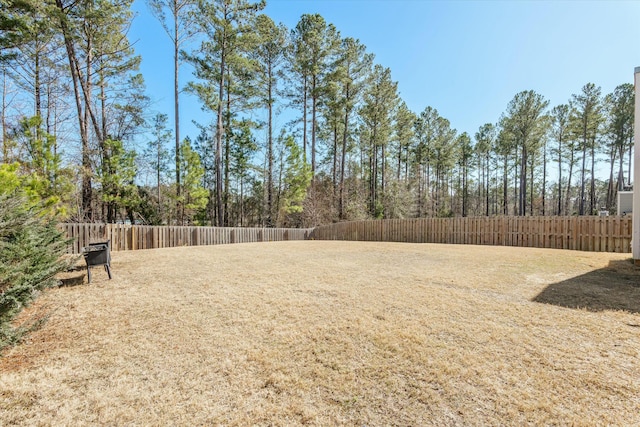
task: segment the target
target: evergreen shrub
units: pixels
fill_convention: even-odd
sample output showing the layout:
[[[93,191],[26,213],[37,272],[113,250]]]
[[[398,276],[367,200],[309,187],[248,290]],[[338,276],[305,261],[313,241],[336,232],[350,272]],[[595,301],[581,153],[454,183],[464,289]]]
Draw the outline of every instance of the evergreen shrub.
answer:
[[[66,251],[68,242],[56,227],[54,218],[47,214],[46,209],[29,201],[19,190],[8,193],[0,193],[0,349],[17,342],[22,332],[10,324],[14,317],[45,288],[58,284],[55,275],[68,267],[70,260],[65,261],[62,256]]]

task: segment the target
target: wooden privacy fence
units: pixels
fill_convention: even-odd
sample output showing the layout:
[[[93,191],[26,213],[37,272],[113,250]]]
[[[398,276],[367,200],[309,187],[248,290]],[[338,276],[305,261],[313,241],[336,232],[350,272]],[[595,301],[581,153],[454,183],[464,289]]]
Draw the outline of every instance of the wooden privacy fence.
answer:
[[[632,230],[631,216],[611,216],[607,217],[593,216],[567,217],[536,216],[532,217],[487,217],[439,218],[375,220],[339,223],[307,229],[207,227],[187,226],[148,226],[117,224],[71,223],[60,224],[60,228],[73,240],[68,252],[78,253],[91,242],[110,240],[114,251],[162,248],[180,246],[213,245],[235,243],[314,239],[321,240],[381,241],[398,242],[468,244],[551,248],[603,252],[614,252],[629,253]]]
[[[81,223],[63,223],[58,226],[67,236],[73,240],[68,250],[71,253],[80,253],[82,248],[93,242],[110,240],[112,250],[117,251],[161,248],[183,246],[213,245],[222,244],[275,241],[292,240],[306,240],[309,236],[312,229],[272,228],[209,227],[191,226],[149,226],[117,224]]]
[[[531,217],[481,217],[402,219],[378,220],[338,223],[315,228],[311,234],[311,239],[326,240],[378,241],[424,243],[470,244],[550,248],[603,252],[631,252],[630,244],[632,233],[631,217],[610,216],[606,217],[592,216],[568,217],[535,216]]]

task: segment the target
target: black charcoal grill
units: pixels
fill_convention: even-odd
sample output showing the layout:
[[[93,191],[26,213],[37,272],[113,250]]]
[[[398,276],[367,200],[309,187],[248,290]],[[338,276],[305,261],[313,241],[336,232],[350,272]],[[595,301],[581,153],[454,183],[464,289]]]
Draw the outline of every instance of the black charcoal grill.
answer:
[[[87,246],[83,248],[83,253],[87,268],[88,282],[91,283],[91,267],[103,265],[108,275],[109,279],[111,279],[110,262],[110,242],[109,240],[105,242],[101,242],[91,243]]]

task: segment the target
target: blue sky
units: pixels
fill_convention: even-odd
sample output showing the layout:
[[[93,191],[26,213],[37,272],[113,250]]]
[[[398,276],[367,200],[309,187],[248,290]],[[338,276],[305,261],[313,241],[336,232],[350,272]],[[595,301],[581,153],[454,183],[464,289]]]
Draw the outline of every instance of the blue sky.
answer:
[[[334,24],[342,35],[357,38],[376,56],[375,62],[391,69],[393,79],[399,83],[400,95],[414,112],[418,113],[428,106],[434,107],[460,132],[466,131],[473,136],[481,124],[496,123],[515,93],[525,90],[535,90],[549,100],[551,106],[567,102],[573,93],[578,93],[583,85],[591,81],[602,88],[603,94],[611,92],[620,83],[633,83],[633,69],[640,64],[640,1],[438,1],[416,0],[267,0],[266,15],[292,29],[303,13],[320,13],[326,21]],[[173,115],[173,76],[171,43],[158,22],[150,14],[144,0],[134,0],[134,10],[138,13],[129,35],[142,59],[141,69],[153,102],[152,111]],[[203,112],[197,98],[184,93],[181,97],[181,135],[194,138],[198,132],[192,120],[205,124],[213,119],[212,114]],[[181,66],[181,85],[193,78],[189,66]]]

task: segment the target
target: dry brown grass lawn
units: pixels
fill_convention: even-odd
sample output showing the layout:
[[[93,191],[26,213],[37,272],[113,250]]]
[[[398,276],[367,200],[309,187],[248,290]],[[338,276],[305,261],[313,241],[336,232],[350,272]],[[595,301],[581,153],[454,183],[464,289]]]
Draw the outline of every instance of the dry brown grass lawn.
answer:
[[[0,425],[358,425],[640,425],[640,275],[624,255],[518,248],[413,244],[306,241],[250,244],[113,253],[113,281],[96,268],[93,284],[49,290],[21,318],[48,315],[48,322],[0,359]]]

